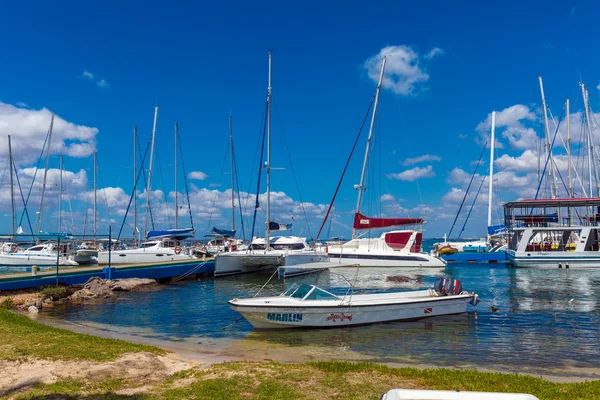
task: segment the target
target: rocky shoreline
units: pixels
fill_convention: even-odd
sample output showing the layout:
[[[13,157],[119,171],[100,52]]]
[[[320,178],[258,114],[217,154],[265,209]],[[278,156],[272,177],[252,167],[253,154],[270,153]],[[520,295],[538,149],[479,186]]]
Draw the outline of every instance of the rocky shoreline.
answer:
[[[57,304],[69,303],[76,303],[91,299],[96,299],[109,298],[114,296],[119,292],[129,292],[154,290],[159,289],[160,285],[156,280],[151,279],[135,278],[108,280],[95,277],[90,279],[82,285],[60,286],[53,286],[31,290],[21,290],[0,292],[0,308],[25,310],[34,314],[45,308],[53,307]]]

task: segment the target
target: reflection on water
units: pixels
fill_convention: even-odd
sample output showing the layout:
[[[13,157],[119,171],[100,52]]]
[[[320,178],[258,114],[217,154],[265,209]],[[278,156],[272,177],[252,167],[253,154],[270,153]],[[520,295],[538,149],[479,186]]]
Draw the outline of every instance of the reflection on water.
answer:
[[[600,293],[600,271],[586,270],[514,269],[504,265],[449,264],[445,271],[426,269],[396,269],[363,268],[358,272],[356,292],[400,290],[412,290],[431,286],[439,274],[461,279],[466,290],[475,291],[489,304],[481,303],[474,312],[457,316],[437,317],[412,323],[392,323],[345,329],[311,330],[253,331],[251,325],[243,320],[228,329],[222,329],[240,317],[228,307],[227,301],[235,297],[253,296],[265,283],[270,275],[251,275],[165,285],[163,290],[145,293],[128,293],[101,303],[51,309],[49,313],[80,324],[99,324],[104,327],[117,326],[119,330],[136,335],[178,341],[202,342],[225,339],[248,343],[281,344],[294,347],[307,346],[343,356],[343,352],[354,352],[372,360],[424,363],[438,365],[471,365],[492,367],[500,365],[556,367],[596,367],[600,364],[599,335],[599,311],[597,303]],[[317,275],[282,281],[274,278],[263,288],[262,295],[276,295],[294,283],[313,283],[318,280],[320,285],[335,293],[344,294],[348,289],[348,281],[353,279],[356,269],[339,269]],[[492,313],[489,303],[500,307],[500,311]],[[399,277],[392,280],[386,279],[386,274]]]

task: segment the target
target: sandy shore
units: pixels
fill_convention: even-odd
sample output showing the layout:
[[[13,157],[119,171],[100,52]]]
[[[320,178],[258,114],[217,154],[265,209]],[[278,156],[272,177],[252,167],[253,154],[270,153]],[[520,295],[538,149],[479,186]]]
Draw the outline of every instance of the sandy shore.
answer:
[[[366,355],[347,349],[331,348],[323,346],[309,345],[290,346],[246,338],[242,340],[222,339],[192,338],[171,341],[152,337],[128,333],[110,325],[91,325],[77,324],[46,316],[42,313],[36,319],[46,324],[82,333],[90,334],[102,337],[120,339],[143,344],[147,344],[159,347],[174,353],[178,359],[194,365],[241,361],[271,361],[283,363],[299,363],[311,361],[334,361],[332,360],[375,362],[380,361]],[[497,365],[492,368],[487,367],[483,368],[464,361],[450,367],[454,369],[475,369],[479,371],[486,372],[521,373],[543,378],[555,382],[578,382],[600,379],[600,368],[585,368],[573,366],[562,366],[558,368],[550,366],[531,367],[516,365]],[[448,366],[441,366],[430,363],[416,362],[409,359],[405,362],[383,362],[383,364],[393,367],[439,368]]]

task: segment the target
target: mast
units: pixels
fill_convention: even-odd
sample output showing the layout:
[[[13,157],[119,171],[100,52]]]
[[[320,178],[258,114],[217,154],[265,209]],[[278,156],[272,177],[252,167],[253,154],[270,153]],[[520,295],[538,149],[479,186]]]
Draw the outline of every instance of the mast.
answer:
[[[590,137],[590,146],[592,157],[592,162],[594,171],[596,187],[596,196],[600,198],[600,182],[598,170],[598,165],[596,159],[596,152],[593,146],[592,134],[591,129],[591,124],[590,126],[591,121],[589,118],[589,111],[591,111],[591,107],[589,104],[589,93],[586,87],[585,91],[587,107],[586,108],[586,118],[588,126],[588,129]],[[592,195],[590,192],[590,198]]]
[[[133,171],[134,195],[133,198],[134,218],[133,231],[133,236],[134,246],[136,245],[137,239],[136,233],[137,227],[137,179],[136,153],[137,149],[136,142],[137,144],[137,126],[133,126]]]
[[[59,180],[59,194],[58,215],[58,232],[61,232],[62,220],[62,202],[63,180],[63,155],[60,155],[59,160],[60,177]]]
[[[93,205],[93,228],[94,240],[96,239],[97,229],[97,151],[94,151],[93,164],[94,162],[93,169],[94,200]]]
[[[571,171],[571,142],[570,119],[570,100],[568,97],[566,100],[566,114],[567,136],[567,146],[568,168],[568,197],[573,198],[573,189]]]
[[[178,124],[179,123],[175,122],[175,228],[178,229],[178,174],[178,166],[177,150],[178,128]]]
[[[551,196],[553,199],[557,197],[556,196],[557,189],[553,171],[554,165],[554,161],[553,161],[551,145],[549,128],[547,112],[547,106],[545,97],[544,92],[543,84],[541,75],[537,78],[539,79],[542,101],[544,116],[544,123],[546,138],[546,150],[549,155],[550,159],[550,163],[548,171],[548,176],[550,181],[551,191]]]
[[[370,144],[371,141],[378,103],[385,67],[386,61],[386,57],[383,58],[380,75],[377,87],[375,96],[374,107],[371,118],[369,131],[366,148],[363,164],[360,182],[357,186],[356,184],[355,187],[358,191],[358,196],[356,209],[356,213],[359,213],[361,204],[362,196],[364,185],[364,181],[365,175],[368,159]],[[352,233],[352,238],[356,238],[356,230],[357,229],[353,228]]]
[[[154,154],[155,138],[157,119],[158,111],[158,107],[156,104],[155,108],[153,126],[151,141],[151,149],[149,165],[148,174],[148,178],[146,190],[146,213],[144,231],[144,235],[146,235],[148,230],[148,222],[150,210],[151,185],[152,170]]]
[[[50,125],[48,137],[48,145],[45,164],[45,169],[42,187],[42,192],[41,196],[39,213],[38,228],[38,237],[37,242],[39,242],[39,234],[41,231],[43,216],[43,209],[44,195],[46,187],[48,169],[50,156],[51,142],[53,127],[55,113],[52,112]]]
[[[271,135],[271,111],[272,89],[271,81],[272,75],[272,50],[269,50],[268,84],[267,105],[267,160],[264,167],[267,175],[267,193],[266,216],[265,241],[265,250],[270,250],[270,201],[271,165],[270,161]]]
[[[15,211],[14,188],[13,167],[12,146],[11,143],[11,135],[8,135],[9,162],[10,174],[10,183],[11,187],[10,189],[11,203],[11,207],[12,215],[11,213],[12,235],[12,241],[16,240],[15,239],[15,222],[16,218]]]
[[[488,227],[492,225],[492,207],[493,185],[493,175],[494,159],[495,137],[495,120],[496,112],[494,111],[492,112],[491,133],[490,160],[490,164],[489,169],[490,169],[489,178],[489,183],[488,206]],[[488,232],[488,242],[490,237]]]
[[[589,121],[589,114],[588,99],[586,94],[586,90],[582,81],[580,84],[583,99],[587,130],[588,150],[588,164],[589,186],[589,197],[593,197],[592,180],[592,145],[590,128]]]
[[[235,229],[235,204],[234,181],[234,173],[235,173],[234,169],[233,148],[232,125],[232,117],[230,114],[229,118],[230,148],[230,157],[231,179],[231,195],[232,217],[232,231],[236,230]]]

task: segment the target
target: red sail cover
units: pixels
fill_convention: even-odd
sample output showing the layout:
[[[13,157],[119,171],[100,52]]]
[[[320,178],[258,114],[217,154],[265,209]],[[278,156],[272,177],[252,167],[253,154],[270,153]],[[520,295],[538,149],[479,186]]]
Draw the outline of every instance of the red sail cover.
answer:
[[[395,226],[418,224],[423,223],[423,219],[419,218],[370,218],[356,212],[354,220],[354,229],[370,229],[383,228]]]

